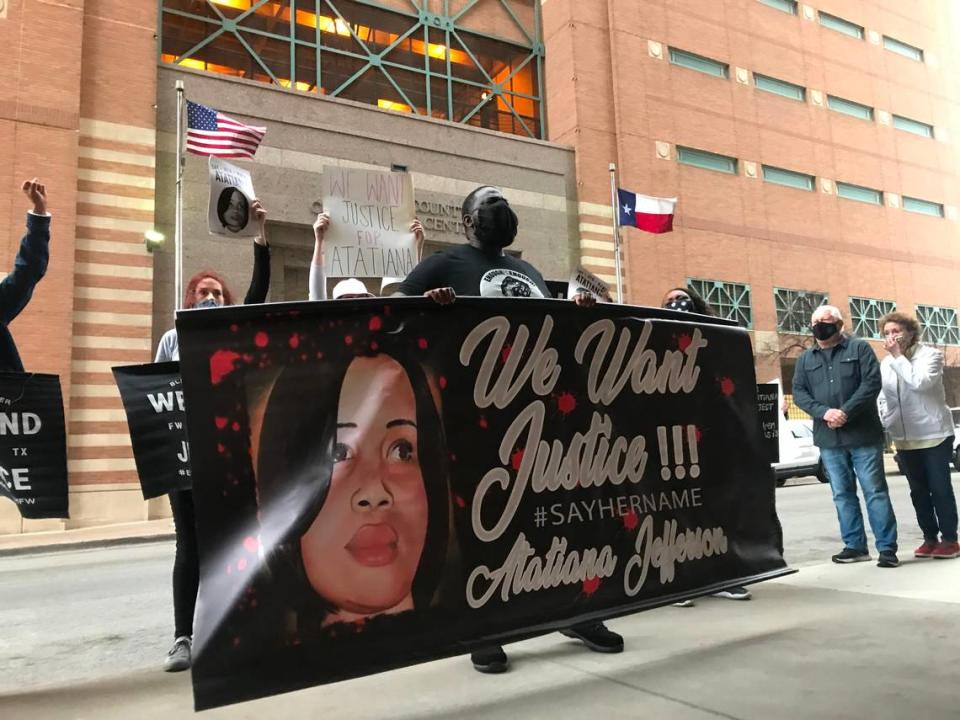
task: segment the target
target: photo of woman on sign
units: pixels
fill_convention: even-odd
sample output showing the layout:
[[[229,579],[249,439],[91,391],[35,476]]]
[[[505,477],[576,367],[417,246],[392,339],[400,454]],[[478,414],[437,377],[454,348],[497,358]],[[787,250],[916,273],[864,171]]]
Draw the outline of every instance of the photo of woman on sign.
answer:
[[[437,403],[421,365],[401,351],[380,349],[368,353],[325,359],[319,367],[286,367],[273,386],[263,417],[257,464],[259,512],[264,538],[275,538],[276,548],[268,564],[272,578],[281,583],[285,601],[298,612],[299,628],[361,621],[374,616],[427,608],[433,601],[447,549],[450,519],[446,448]]]
[[[220,193],[217,204],[217,216],[224,229],[234,233],[239,233],[247,226],[249,219],[249,203],[245,195],[237,187],[227,187]]]

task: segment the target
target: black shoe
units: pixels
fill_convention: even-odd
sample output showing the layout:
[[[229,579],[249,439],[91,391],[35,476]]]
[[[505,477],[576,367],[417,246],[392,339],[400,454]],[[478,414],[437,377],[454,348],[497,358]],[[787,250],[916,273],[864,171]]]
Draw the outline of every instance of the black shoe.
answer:
[[[886,551],[879,553],[877,566],[883,568],[892,568],[900,566],[900,562],[894,552]]]
[[[490,674],[497,674],[506,672],[509,667],[509,663],[508,658],[501,646],[489,646],[476,651],[471,654],[471,660],[475,670],[479,672]]]
[[[833,562],[843,564],[867,561],[871,560],[869,553],[865,550],[857,550],[846,546],[841,552],[831,557]]]
[[[580,640],[592,651],[603,653],[619,653],[623,651],[624,645],[622,636],[609,630],[602,622],[596,622],[574,626],[561,632],[564,636]]]

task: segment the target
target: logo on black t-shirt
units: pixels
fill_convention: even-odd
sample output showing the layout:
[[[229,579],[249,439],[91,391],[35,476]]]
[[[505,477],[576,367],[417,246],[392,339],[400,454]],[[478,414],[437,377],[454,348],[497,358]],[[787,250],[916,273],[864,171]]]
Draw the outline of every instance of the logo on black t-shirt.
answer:
[[[480,297],[525,297],[542,298],[543,295],[534,281],[522,273],[513,270],[500,268],[488,271],[482,277],[480,283]]]

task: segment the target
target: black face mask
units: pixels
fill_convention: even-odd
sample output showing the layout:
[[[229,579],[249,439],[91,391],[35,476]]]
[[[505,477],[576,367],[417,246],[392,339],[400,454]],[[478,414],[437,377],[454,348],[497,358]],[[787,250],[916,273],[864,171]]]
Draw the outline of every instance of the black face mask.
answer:
[[[487,247],[501,248],[509,246],[515,239],[518,227],[518,220],[517,216],[505,200],[500,200],[484,205],[477,209],[474,233],[480,244]]]
[[[684,297],[675,299],[668,302],[663,306],[666,309],[676,310],[686,312],[693,312],[695,308],[692,299]]]
[[[825,341],[831,338],[837,334],[839,330],[839,325],[835,323],[829,323],[817,322],[812,327],[812,332],[816,340]]]

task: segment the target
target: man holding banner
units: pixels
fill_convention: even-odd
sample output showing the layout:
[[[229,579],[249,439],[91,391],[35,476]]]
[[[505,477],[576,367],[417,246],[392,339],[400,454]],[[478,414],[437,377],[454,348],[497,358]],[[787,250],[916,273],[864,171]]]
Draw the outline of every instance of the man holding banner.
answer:
[[[434,255],[418,264],[399,288],[398,295],[427,295],[440,305],[453,303],[457,294],[505,298],[509,297],[550,298],[550,293],[540,272],[528,262],[506,255],[503,250],[514,242],[518,228],[518,217],[498,188],[482,185],[470,193],[462,202],[463,222],[467,243]],[[623,651],[623,637],[607,629],[602,622],[591,622],[571,627],[562,634],[581,640],[594,652],[618,653]],[[473,668],[482,673],[503,673],[509,668],[509,662],[502,646],[491,646],[471,653]],[[577,305],[590,307],[597,302],[593,293],[578,291],[572,298]]]

